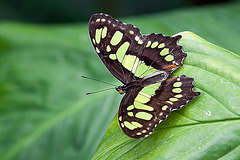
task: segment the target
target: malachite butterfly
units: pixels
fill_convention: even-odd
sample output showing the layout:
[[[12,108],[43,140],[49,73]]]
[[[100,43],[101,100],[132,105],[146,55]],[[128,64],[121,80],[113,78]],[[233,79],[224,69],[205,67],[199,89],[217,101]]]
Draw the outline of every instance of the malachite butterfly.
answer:
[[[182,51],[182,47],[177,44],[178,40],[182,37],[180,35],[172,37],[166,36],[159,34],[152,33],[148,35],[142,35],[139,29],[130,24],[126,24],[113,18],[106,14],[95,14],[90,18],[89,25],[89,32],[90,38],[96,52],[104,64],[108,69],[123,85],[116,88],[119,93],[125,94],[120,104],[118,115],[118,121],[121,129],[129,137],[137,139],[145,137],[151,134],[159,123],[167,118],[171,111],[178,110],[180,109],[196,96],[200,95],[200,92],[195,92],[193,82],[195,80],[184,75],[167,79],[172,72],[183,65],[183,61],[187,54]]]

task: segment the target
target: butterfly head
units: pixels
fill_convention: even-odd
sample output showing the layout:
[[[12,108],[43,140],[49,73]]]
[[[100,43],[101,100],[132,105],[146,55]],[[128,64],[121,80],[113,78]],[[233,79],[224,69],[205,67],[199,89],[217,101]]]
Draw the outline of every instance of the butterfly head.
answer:
[[[126,92],[125,85],[121,86],[116,87],[116,90],[121,94],[127,93]]]

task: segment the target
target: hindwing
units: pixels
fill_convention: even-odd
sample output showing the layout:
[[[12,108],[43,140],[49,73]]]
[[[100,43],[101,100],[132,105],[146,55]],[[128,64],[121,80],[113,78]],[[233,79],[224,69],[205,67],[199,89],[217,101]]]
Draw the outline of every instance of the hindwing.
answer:
[[[89,34],[93,45],[96,52],[104,64],[113,75],[123,83],[126,84],[131,82],[137,80],[141,79],[153,72],[159,71],[165,71],[168,75],[176,69],[182,66],[183,60],[187,55],[182,51],[182,47],[177,44],[177,42],[181,37],[180,35],[173,37],[166,36],[159,34],[142,35],[139,29],[130,24],[126,24],[120,21],[114,19],[110,16],[105,14],[95,14],[90,18],[89,25]]]
[[[200,92],[194,92],[193,78],[186,77],[185,75],[181,75],[183,76],[175,77],[171,78],[161,83],[158,83],[143,87],[136,90],[132,90],[126,93],[121,102],[118,113],[118,118],[119,124],[123,132],[127,135],[132,138],[142,138],[147,136],[153,132],[153,131],[160,122],[166,119],[170,112],[176,110],[181,109],[185,105],[192,99],[200,94]]]

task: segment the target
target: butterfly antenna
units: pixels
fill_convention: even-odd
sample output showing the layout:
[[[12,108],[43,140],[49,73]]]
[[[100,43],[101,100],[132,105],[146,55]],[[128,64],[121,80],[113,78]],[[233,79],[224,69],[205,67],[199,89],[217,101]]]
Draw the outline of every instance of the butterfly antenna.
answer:
[[[113,88],[109,88],[97,91],[93,92],[86,93],[86,95],[88,95],[101,92],[113,89],[115,89],[115,87]]]
[[[80,76],[83,78],[92,80],[96,81],[107,84],[113,86],[117,87],[117,85],[114,85],[110,83],[99,80],[92,78],[84,76]]]

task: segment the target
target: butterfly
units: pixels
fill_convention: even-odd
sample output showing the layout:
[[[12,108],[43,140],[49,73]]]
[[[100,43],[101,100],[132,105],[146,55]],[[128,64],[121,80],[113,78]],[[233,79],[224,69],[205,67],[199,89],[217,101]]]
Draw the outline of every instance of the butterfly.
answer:
[[[194,79],[183,75],[176,77],[168,78],[171,73],[183,65],[183,61],[187,54],[183,52],[182,47],[177,44],[178,40],[182,37],[180,35],[172,37],[166,36],[159,34],[152,33],[148,35],[142,35],[139,29],[131,24],[126,24],[113,18],[106,14],[101,13],[92,15],[89,21],[89,35],[94,48],[101,60],[107,68],[123,85],[116,88],[117,91],[121,94],[125,94],[121,101],[118,113],[118,120],[121,130],[129,137],[137,139],[145,137],[151,134],[159,123],[167,118],[171,111],[178,110],[180,109],[196,96],[200,95],[200,92],[195,92],[193,83]]]

